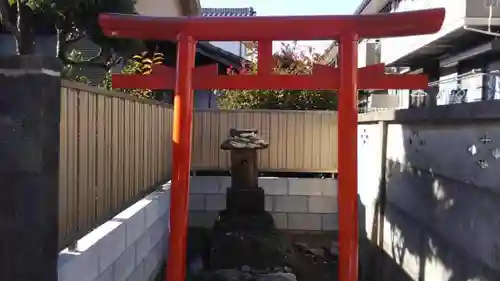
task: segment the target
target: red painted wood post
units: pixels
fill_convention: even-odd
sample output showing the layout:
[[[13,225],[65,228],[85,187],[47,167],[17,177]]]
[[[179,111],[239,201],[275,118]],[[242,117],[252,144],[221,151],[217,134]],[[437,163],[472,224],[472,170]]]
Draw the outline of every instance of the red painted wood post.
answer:
[[[339,139],[338,142],[338,199],[339,221],[339,281],[358,281],[358,228],[357,187],[357,119],[358,109],[357,76],[358,50],[357,42],[358,36],[354,33],[347,33],[340,36],[340,45],[339,49],[340,57],[340,85],[338,111],[339,115],[338,122]]]
[[[176,83],[174,101],[173,142],[173,167],[170,206],[170,230],[169,245],[166,280],[173,281],[181,281],[186,279],[186,251],[188,219],[189,186],[190,182],[191,151],[192,133],[193,103],[192,74],[194,66],[194,61],[196,46],[196,42],[190,37],[184,34],[180,34],[178,39],[177,50]]]

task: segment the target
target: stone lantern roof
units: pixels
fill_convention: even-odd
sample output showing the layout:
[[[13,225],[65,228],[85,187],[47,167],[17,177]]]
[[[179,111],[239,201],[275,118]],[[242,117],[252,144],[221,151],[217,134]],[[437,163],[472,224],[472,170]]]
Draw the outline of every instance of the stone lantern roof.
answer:
[[[264,149],[269,147],[269,143],[260,138],[258,134],[258,130],[254,129],[236,129],[232,128],[230,131],[230,135],[221,145],[221,149],[226,150],[254,149],[255,150],[260,149]]]

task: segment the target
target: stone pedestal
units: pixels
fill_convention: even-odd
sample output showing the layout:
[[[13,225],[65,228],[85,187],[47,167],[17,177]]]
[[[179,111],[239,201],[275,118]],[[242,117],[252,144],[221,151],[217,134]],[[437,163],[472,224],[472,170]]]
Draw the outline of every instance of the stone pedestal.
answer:
[[[59,62],[53,58],[30,56],[0,57],[0,280],[19,281],[57,281],[58,239],[58,204],[59,200],[58,183],[60,102],[61,91]]]
[[[229,212],[233,212],[239,214],[254,214],[262,212],[265,208],[265,196],[264,191],[261,187],[247,188],[239,188],[231,187],[227,189],[226,198],[226,207]]]

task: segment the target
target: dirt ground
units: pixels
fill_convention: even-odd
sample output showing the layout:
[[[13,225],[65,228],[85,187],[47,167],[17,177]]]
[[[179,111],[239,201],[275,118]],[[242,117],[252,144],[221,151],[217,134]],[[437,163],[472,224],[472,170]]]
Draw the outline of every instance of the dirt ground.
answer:
[[[292,269],[292,271],[296,276],[298,281],[332,281],[337,280],[338,272],[338,260],[334,250],[332,255],[331,247],[336,248],[338,237],[337,232],[297,232],[288,231],[278,233],[280,244],[275,246],[282,248],[284,253],[284,258],[286,265]],[[195,228],[191,228],[189,232],[188,243],[188,264],[192,264],[200,256],[210,255],[207,251],[210,241],[211,229]]]

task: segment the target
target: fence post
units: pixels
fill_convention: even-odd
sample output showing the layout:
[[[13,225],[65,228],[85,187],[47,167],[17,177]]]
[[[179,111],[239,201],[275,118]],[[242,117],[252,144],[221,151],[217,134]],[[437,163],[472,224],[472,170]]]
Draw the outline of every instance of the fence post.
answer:
[[[24,56],[14,56],[10,57],[0,57],[0,280],[19,281],[57,281],[58,237],[58,195],[59,131],[60,109],[60,64],[54,57]]]

